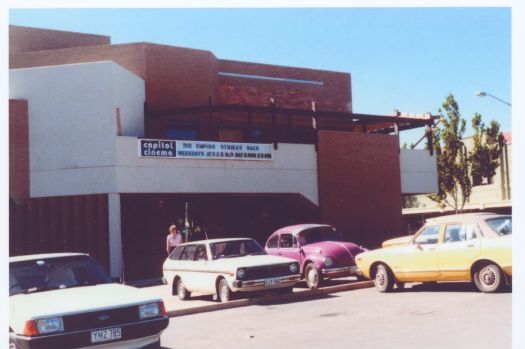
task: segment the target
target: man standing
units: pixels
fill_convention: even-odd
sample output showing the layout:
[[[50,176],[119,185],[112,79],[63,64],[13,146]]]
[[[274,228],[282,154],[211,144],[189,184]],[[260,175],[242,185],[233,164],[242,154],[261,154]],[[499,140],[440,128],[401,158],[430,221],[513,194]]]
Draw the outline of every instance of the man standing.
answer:
[[[177,226],[174,224],[169,227],[169,233],[167,237],[166,246],[166,248],[168,255],[181,243],[182,237],[181,239],[181,234],[177,232]]]

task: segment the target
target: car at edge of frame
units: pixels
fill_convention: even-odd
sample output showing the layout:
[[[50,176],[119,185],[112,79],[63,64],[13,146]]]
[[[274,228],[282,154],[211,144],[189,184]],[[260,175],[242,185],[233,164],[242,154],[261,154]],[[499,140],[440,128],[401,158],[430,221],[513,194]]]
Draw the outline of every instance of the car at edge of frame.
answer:
[[[80,253],[50,253],[10,257],[9,262],[10,311],[9,328],[10,333],[9,342],[10,348],[86,348],[90,347],[103,348],[160,348],[160,334],[169,324],[162,299],[143,290],[114,282],[101,265],[88,255]]]
[[[377,289],[382,292],[390,292],[395,285],[402,288],[405,282],[414,282],[433,283],[441,281],[454,281],[473,282],[479,291],[487,293],[497,292],[503,285],[512,285],[512,216],[490,213],[472,213],[443,216],[427,219],[425,224],[414,235],[388,240],[382,243],[382,248],[373,250],[357,255],[356,262],[365,277],[373,279]]]
[[[281,228],[270,235],[265,246],[266,251],[271,255],[282,256],[294,259],[300,264],[300,271],[310,289],[317,289],[325,279],[353,276],[362,277],[355,263],[355,256],[367,249],[352,242],[343,241],[342,233],[332,226],[323,224],[301,224]]]
[[[193,292],[202,295],[213,295],[215,299],[224,302],[231,300],[233,296],[244,292],[274,290],[278,290],[282,292],[292,292],[294,284],[300,280],[298,263],[291,259],[267,255],[263,249],[255,240],[247,238],[231,238],[227,239],[214,239],[189,242],[177,246],[163,263],[163,275],[166,282],[171,288],[173,295],[177,295],[182,300],[188,300]]]

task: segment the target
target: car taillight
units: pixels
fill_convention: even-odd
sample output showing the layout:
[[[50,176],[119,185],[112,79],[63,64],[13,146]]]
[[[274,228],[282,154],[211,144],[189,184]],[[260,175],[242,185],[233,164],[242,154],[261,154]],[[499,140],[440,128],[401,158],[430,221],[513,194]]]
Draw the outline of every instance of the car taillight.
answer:
[[[161,315],[164,316],[166,316],[166,312],[164,302],[162,301],[161,300],[160,305]]]
[[[26,321],[24,329],[24,335],[30,337],[35,336],[39,334],[37,329],[37,325],[35,320],[30,320]]]

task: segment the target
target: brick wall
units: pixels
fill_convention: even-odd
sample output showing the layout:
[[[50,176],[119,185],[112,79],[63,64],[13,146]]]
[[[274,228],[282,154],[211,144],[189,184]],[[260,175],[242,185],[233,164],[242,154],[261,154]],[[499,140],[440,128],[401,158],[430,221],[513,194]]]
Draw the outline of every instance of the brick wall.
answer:
[[[274,98],[276,104],[281,107],[305,109],[310,109],[312,100],[316,102],[317,110],[351,111],[351,74],[309,69],[224,60],[220,60],[218,67],[220,72],[288,79],[322,82],[323,85],[281,81],[225,76],[219,76],[217,95],[218,103],[224,103],[260,105],[266,105],[270,104],[270,98]]]
[[[217,60],[211,52],[207,51],[151,44],[146,44],[146,98],[149,108],[159,109],[189,106],[200,106],[208,104],[208,96],[215,100],[215,87],[217,83]]]
[[[9,26],[9,53],[15,53],[33,51],[57,49],[62,48],[97,45],[106,45],[110,44],[110,37],[106,36],[71,32],[34,28],[18,26]]]
[[[25,100],[9,100],[9,194],[10,198],[17,199],[29,197],[29,149],[28,102]]]
[[[386,238],[397,236],[401,233],[401,194],[399,152],[399,138],[395,136],[350,132],[328,131],[319,131],[319,150],[318,155],[319,189],[321,214],[323,222],[335,225],[343,230],[347,239],[368,247],[376,247]]]

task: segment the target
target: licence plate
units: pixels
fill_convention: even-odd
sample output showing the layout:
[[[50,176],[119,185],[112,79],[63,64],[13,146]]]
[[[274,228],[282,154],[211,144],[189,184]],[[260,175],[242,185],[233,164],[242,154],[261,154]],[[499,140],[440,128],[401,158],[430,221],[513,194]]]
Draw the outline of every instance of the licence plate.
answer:
[[[108,341],[116,339],[120,339],[122,337],[121,328],[110,328],[112,329],[108,329],[93,331],[91,333],[91,342],[94,343]]]
[[[280,281],[279,279],[269,279],[265,280],[265,286],[268,286],[277,285],[281,282]]]

